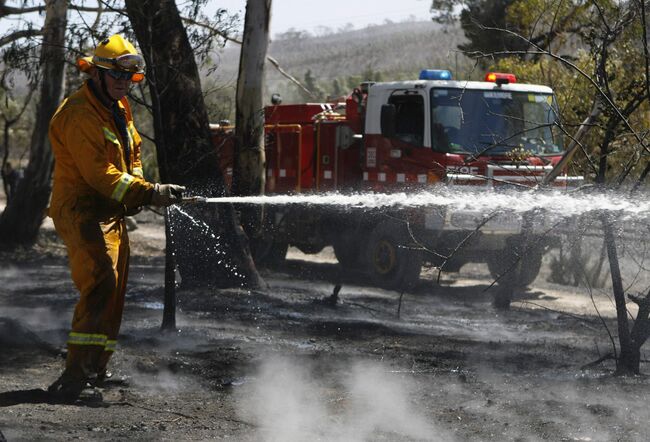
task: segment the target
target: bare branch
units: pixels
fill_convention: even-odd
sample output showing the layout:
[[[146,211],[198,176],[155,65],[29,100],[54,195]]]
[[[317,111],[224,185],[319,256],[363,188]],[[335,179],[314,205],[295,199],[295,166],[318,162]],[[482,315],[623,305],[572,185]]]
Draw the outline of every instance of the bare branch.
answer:
[[[276,59],[272,57],[267,55],[267,60],[284,76],[299,87],[303,91],[311,97],[316,99],[316,95],[305,87],[302,83],[294,77],[282,69]]]
[[[590,114],[581,124],[576,134],[572,138],[570,145],[568,146],[561,159],[543,179],[541,185],[545,186],[551,183],[561,172],[568,164],[571,160],[576,152],[578,147],[582,147],[580,141],[594,122],[600,113],[600,107],[597,99],[592,106],[592,109]]]
[[[98,0],[98,7],[96,12],[97,12],[95,20],[91,26],[91,32],[95,33],[100,24],[101,20],[101,18],[104,12],[104,8],[102,3]]]
[[[128,16],[126,9],[122,9],[113,7],[112,3],[106,0],[98,0],[98,3],[100,3],[110,12],[112,12],[120,14],[126,16]],[[89,11],[92,12],[97,12],[95,11]]]
[[[30,13],[37,12],[41,13],[45,11],[45,5],[41,5],[33,7],[18,8],[14,7],[6,6],[3,1],[0,5],[0,17],[4,17],[8,15],[18,15]]]
[[[28,29],[24,30],[21,30],[13,32],[1,38],[0,39],[0,47],[4,46],[20,39],[25,38],[29,38],[37,36],[42,36],[43,34],[42,29]]]
[[[89,7],[73,5],[70,5],[69,9],[74,10],[80,12],[92,12],[101,13],[105,12],[105,8],[101,5],[105,4],[102,1],[98,2],[98,7]],[[109,12],[112,12],[122,14],[126,14],[126,9],[114,8],[111,7]]]
[[[607,354],[601,357],[595,361],[593,361],[580,367],[580,370],[583,371],[590,368],[594,367],[598,365],[602,362],[606,360],[617,360],[617,356],[616,355],[611,353],[607,353]]]

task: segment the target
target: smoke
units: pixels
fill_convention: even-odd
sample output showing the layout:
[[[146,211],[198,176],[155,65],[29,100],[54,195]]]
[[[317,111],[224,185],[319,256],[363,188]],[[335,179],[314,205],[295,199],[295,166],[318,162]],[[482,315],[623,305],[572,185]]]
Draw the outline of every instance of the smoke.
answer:
[[[431,439],[436,432],[426,418],[414,410],[409,399],[409,388],[398,379],[383,372],[379,366],[366,364],[358,364],[353,367],[351,374],[346,383],[351,396],[351,414],[353,418],[349,423],[348,432],[355,435],[355,440],[366,440],[376,431],[388,433],[394,433],[418,440],[424,440]]]
[[[385,368],[368,362],[360,362],[335,369],[315,365],[305,366],[304,361],[272,358],[262,363],[252,381],[243,386],[237,397],[238,411],[240,417],[258,426],[258,439],[270,441],[302,441],[312,439],[323,441],[408,440],[450,440],[452,437],[441,437],[441,432],[416,409],[412,402],[412,388],[395,374],[386,373]]]
[[[129,383],[132,383],[138,390],[145,390],[151,393],[180,393],[197,390],[201,388],[195,381],[182,372],[182,366],[177,367],[169,366],[144,359],[146,360],[138,360],[135,364],[125,363],[121,360],[122,365],[118,370],[122,369],[129,374]]]

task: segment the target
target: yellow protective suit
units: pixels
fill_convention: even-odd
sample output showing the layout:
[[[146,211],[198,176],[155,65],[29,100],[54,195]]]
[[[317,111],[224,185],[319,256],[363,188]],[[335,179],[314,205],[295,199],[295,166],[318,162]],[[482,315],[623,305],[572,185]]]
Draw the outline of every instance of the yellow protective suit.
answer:
[[[140,153],[141,139],[134,127],[131,113],[126,97],[118,102],[119,109],[126,119],[128,140],[124,140],[115,124],[112,112],[97,99],[88,83],[61,103],[50,123],[49,136],[55,160],[52,196],[49,211],[57,230],[67,248],[72,278],[80,293],[80,299],[75,309],[69,337],[65,376],[82,380],[103,372],[115,347],[121,321],[127,278],[129,254],[129,243],[124,220],[125,213],[150,202],[154,185],[143,180]],[[124,152],[130,152],[128,162]]]

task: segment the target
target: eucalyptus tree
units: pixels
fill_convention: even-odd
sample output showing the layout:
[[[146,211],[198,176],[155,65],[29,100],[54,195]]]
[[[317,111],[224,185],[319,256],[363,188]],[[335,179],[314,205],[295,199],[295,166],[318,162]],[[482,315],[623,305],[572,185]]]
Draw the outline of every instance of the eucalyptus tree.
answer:
[[[264,193],[266,179],[265,168],[266,164],[264,146],[264,126],[265,118],[263,100],[265,62],[269,41],[269,29],[271,14],[271,0],[248,0],[247,2],[236,95],[236,136],[232,191],[236,195],[259,195]],[[262,217],[262,210],[256,207],[241,207],[243,225],[250,238],[259,233]]]
[[[42,29],[38,32],[42,37],[39,61],[40,84],[39,99],[34,126],[31,138],[29,162],[23,177],[18,183],[15,193],[0,217],[0,242],[5,244],[28,243],[35,241],[49,201],[53,158],[47,137],[49,122],[63,96],[63,80],[65,53],[65,38],[68,4],[68,0],[46,0],[45,5],[45,19]]]
[[[219,168],[218,153],[213,143],[201,86],[201,78],[196,60],[200,55],[190,41],[214,39],[214,34],[201,34],[199,30],[187,32],[175,2],[170,0],[125,0],[126,10],[147,66],[147,82],[151,101],[148,105],[153,113],[155,142],[161,181],[185,184],[193,194],[209,197],[226,195],[228,191],[222,174]],[[177,265],[185,286],[199,285],[222,286],[240,285],[256,287],[262,284],[247,247],[247,239],[239,224],[232,206],[228,204],[201,204],[182,210],[191,213],[193,220],[179,211],[171,213],[175,220],[174,231],[168,249],[172,248],[176,251]],[[197,223],[203,225],[205,229],[194,230]],[[197,8],[201,2],[195,2]]]

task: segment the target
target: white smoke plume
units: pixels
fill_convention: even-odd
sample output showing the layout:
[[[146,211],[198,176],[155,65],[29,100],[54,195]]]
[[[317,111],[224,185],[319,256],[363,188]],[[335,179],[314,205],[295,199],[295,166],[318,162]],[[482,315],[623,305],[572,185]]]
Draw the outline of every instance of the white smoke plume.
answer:
[[[245,385],[236,397],[240,416],[258,427],[257,437],[261,440],[287,442],[313,440],[324,441],[411,440],[450,440],[423,413],[419,412],[411,401],[412,391],[409,384],[393,373],[388,373],[386,368],[373,363],[363,362],[325,371],[306,366],[303,361],[293,361],[288,359],[270,358],[259,367],[254,379]]]

